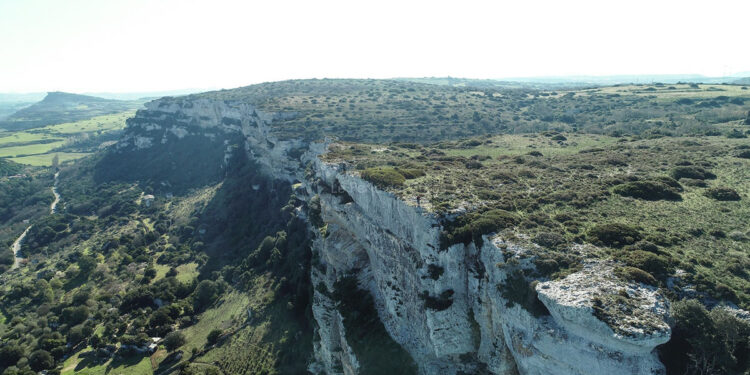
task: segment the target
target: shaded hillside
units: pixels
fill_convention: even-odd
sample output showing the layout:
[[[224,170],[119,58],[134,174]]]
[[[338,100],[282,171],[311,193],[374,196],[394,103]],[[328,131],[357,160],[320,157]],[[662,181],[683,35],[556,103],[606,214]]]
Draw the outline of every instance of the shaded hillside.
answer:
[[[49,125],[86,119],[96,116],[120,112],[139,108],[140,102],[136,101],[123,101],[106,99],[90,96],[59,92],[50,92],[42,101],[21,109],[9,116],[5,120],[0,122],[0,127],[9,130],[18,130],[34,128]]]

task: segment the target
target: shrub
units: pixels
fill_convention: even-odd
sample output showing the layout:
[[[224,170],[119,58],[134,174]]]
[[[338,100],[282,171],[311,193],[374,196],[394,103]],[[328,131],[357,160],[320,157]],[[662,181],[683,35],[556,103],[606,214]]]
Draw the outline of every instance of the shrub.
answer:
[[[676,191],[678,192],[682,192],[684,190],[680,182],[671,177],[667,176],[658,176],[654,178],[655,180],[664,184],[672,188]]]
[[[441,248],[445,249],[451,245],[461,243],[467,245],[473,241],[479,247],[483,246],[481,236],[487,234],[518,224],[518,219],[516,215],[504,210],[495,209],[486,211],[482,213],[473,213],[465,215],[450,223],[446,224],[445,229],[441,235]]]
[[[428,291],[423,291],[420,297],[425,301],[425,307],[432,310],[438,311],[442,311],[448,309],[453,303],[452,297],[454,293],[453,289],[449,289],[444,291],[436,297],[429,295]]]
[[[742,151],[737,154],[737,157],[740,158],[750,159],[750,150],[744,150],[746,151]]]
[[[533,238],[533,242],[539,245],[544,247],[553,248],[563,244],[566,242],[565,238],[561,235],[557,233],[543,232],[538,234]]]
[[[588,233],[588,238],[591,242],[613,247],[620,247],[638,242],[642,237],[640,232],[636,229],[627,225],[618,223],[605,224],[597,225],[590,229]]]
[[[737,129],[734,129],[730,132],[726,134],[727,138],[734,139],[748,138],[746,137],[748,136],[744,134],[744,133]]]
[[[214,329],[209,332],[209,333],[207,337],[207,344],[212,345],[216,343],[221,335],[222,335],[222,330],[218,329]]]
[[[618,195],[653,201],[660,200],[680,200],[681,197],[674,187],[669,186],[663,182],[653,181],[636,181],[616,186],[613,191]]]
[[[427,269],[428,275],[431,279],[436,280],[437,280],[441,277],[444,272],[444,268],[440,266],[433,264],[429,264]]]
[[[173,332],[169,332],[164,339],[164,344],[167,350],[171,352],[178,348],[186,343],[186,337],[180,332],[177,331]]]
[[[548,315],[550,314],[547,308],[539,299],[535,287],[537,281],[528,282],[521,271],[517,270],[508,275],[504,284],[498,286],[503,298],[509,300],[505,307],[511,307],[515,304],[518,304],[533,315],[537,317]]]
[[[628,266],[638,268],[658,277],[662,277],[666,276],[670,269],[670,264],[668,260],[662,256],[650,252],[639,250],[635,250],[619,254],[617,258],[622,261]]]
[[[368,168],[361,172],[361,177],[366,180],[381,188],[402,186],[406,179],[403,175],[393,168],[389,167],[377,167],[375,168]]]
[[[750,239],[746,234],[740,231],[733,231],[728,234],[729,238],[735,241],[742,242],[749,241]]]
[[[721,201],[739,201],[741,198],[737,191],[733,189],[724,187],[717,187],[715,188],[711,188],[705,191],[704,195],[710,198]]]
[[[414,179],[420,177],[425,176],[425,171],[419,168],[396,168],[395,170],[399,173],[404,176],[405,179]]]
[[[33,370],[38,372],[43,370],[50,369],[54,366],[54,359],[50,353],[44,350],[37,350],[32,352],[28,359],[29,365]]]
[[[684,300],[673,303],[671,309],[671,315],[674,321],[671,338],[669,342],[659,347],[659,356],[667,368],[668,374],[746,374],[750,364],[748,360],[750,356],[750,324],[746,321],[735,316],[723,307],[717,307],[709,312],[698,300]]]
[[[474,160],[470,160],[465,163],[465,167],[468,169],[479,169],[483,167],[482,163],[478,161]]]
[[[614,272],[616,276],[626,280],[633,281],[655,286],[658,285],[657,280],[649,273],[641,269],[634,267],[628,266],[616,268]]]
[[[717,176],[701,167],[693,166],[677,166],[670,171],[670,176],[675,179],[678,180],[682,178],[689,178],[702,180],[709,179],[713,179]]]
[[[697,187],[706,187],[708,186],[706,182],[707,181],[697,179],[685,178],[684,178],[680,181],[684,184],[688,186]]]

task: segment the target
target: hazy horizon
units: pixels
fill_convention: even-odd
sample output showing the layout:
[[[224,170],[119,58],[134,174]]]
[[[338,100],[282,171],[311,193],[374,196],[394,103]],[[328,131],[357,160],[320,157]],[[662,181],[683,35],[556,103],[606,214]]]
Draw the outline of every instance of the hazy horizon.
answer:
[[[341,1],[309,2],[286,1],[256,4],[223,0],[209,2],[168,0],[157,2],[143,0],[98,2],[91,0],[54,1],[48,0],[0,0],[0,92],[22,93],[56,91],[83,93],[118,93],[233,88],[262,82],[309,78],[358,78],[449,77],[480,79],[508,79],[587,76],[698,75],[709,77],[729,76],[750,71],[750,52],[743,45],[745,15],[750,11],[750,3],[738,1],[718,1],[709,6],[675,1],[658,2],[636,1],[622,5],[588,1],[559,2],[535,1],[512,4],[470,2],[457,6],[436,2],[379,2],[371,5]]]

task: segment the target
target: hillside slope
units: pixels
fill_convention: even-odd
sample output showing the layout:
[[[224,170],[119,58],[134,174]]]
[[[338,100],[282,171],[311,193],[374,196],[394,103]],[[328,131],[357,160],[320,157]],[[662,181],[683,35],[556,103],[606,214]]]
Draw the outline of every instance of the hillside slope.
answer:
[[[64,372],[223,373],[430,374],[682,374],[700,367],[720,373],[741,374],[749,369],[747,312],[748,302],[748,154],[746,90],[731,85],[621,86],[562,92],[527,90],[492,91],[402,82],[363,80],[313,80],[272,83],[150,102],[131,119],[116,145],[60,171],[61,210],[35,222],[23,247],[29,265],[2,275],[0,330],[3,367],[37,371],[56,367]],[[152,337],[169,337],[152,353],[136,351]]]
[[[121,112],[138,108],[141,102],[137,101],[121,101],[61,92],[49,92],[43,100],[21,109],[10,115],[0,122],[0,128],[8,130],[18,130],[29,129],[43,126],[87,119],[96,116]]]

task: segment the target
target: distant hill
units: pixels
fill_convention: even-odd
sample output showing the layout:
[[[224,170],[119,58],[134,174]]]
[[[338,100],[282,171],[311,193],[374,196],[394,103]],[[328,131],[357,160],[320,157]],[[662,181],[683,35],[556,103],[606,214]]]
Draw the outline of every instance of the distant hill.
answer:
[[[653,75],[625,75],[603,76],[558,76],[536,77],[524,77],[493,79],[474,79],[447,77],[397,78],[397,80],[431,84],[446,85],[457,87],[499,88],[559,89],[566,88],[571,89],[598,86],[605,86],[623,84],[651,84],[655,83],[674,84],[682,82],[713,84],[729,83],[738,84],[750,84],[750,77],[742,78],[744,73],[735,76],[719,77],[711,77],[693,74]]]
[[[55,124],[82,120],[97,116],[130,110],[138,108],[142,103],[141,101],[126,101],[107,99],[91,96],[59,92],[50,92],[43,100],[17,111],[0,122],[0,127],[9,130],[21,130]]]

